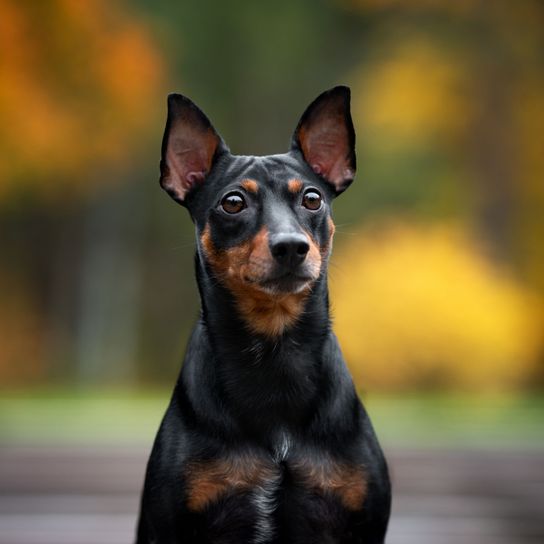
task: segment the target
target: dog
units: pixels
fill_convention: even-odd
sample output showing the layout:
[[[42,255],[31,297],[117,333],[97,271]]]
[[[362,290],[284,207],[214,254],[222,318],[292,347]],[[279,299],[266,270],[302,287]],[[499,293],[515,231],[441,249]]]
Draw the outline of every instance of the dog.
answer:
[[[351,117],[349,88],[340,85],[321,94],[307,107],[296,128],[288,153],[266,156],[234,156],[201,110],[181,94],[170,94],[160,167],[160,184],[173,199],[187,208],[196,227],[197,241],[195,261],[196,275],[202,306],[200,317],[191,335],[178,381],[154,444],[147,468],[137,532],[137,544],[270,544],[364,544],[383,544],[390,514],[391,493],[387,465],[368,417],[358,397],[331,326],[327,282],[327,267],[335,228],[331,216],[331,201],[348,187],[356,174],[355,134]]]

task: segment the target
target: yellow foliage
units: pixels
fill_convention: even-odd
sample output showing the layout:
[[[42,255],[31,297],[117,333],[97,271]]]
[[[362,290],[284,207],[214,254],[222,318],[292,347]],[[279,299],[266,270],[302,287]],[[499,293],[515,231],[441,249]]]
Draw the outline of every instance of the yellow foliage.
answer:
[[[418,144],[433,139],[437,136],[450,137],[460,133],[465,128],[469,115],[469,109],[462,91],[466,74],[463,65],[459,64],[454,58],[439,50],[426,40],[413,36],[411,40],[404,40],[395,46],[388,57],[372,68],[372,73],[362,72],[360,84],[356,86],[362,90],[354,105],[354,115],[372,136],[379,139],[379,145],[388,147],[399,142],[405,146],[407,141]]]
[[[363,229],[335,255],[331,272],[331,296],[335,328],[358,387],[397,390],[431,386],[487,390],[516,387],[529,380],[541,348],[539,332],[541,314],[534,299],[522,287],[485,257],[462,230],[453,226],[419,226],[398,224],[371,229]]]

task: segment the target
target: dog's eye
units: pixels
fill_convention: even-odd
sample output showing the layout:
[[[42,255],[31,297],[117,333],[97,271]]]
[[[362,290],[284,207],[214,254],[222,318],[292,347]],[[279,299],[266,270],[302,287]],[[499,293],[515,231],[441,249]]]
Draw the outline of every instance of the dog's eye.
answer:
[[[322,204],[322,198],[320,194],[314,189],[309,189],[304,193],[302,201],[302,205],[306,208],[310,210],[315,211],[320,209]]]
[[[246,203],[243,196],[237,192],[231,192],[224,196],[221,202],[221,206],[224,211],[230,214],[236,214],[242,211],[246,207]]]

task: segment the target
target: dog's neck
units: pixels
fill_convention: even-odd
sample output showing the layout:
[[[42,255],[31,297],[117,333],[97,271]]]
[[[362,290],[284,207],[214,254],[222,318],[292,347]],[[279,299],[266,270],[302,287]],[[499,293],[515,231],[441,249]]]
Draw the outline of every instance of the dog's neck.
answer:
[[[264,412],[271,425],[295,418],[302,422],[309,412],[323,384],[323,346],[331,334],[329,316],[326,269],[305,297],[303,310],[295,323],[280,334],[272,337],[253,333],[251,327],[237,311],[237,298],[221,283],[217,280],[197,257],[197,275],[202,304],[201,329],[204,339],[210,348],[213,361],[203,361],[202,364],[215,365],[212,371],[218,384],[218,389],[228,400],[229,405],[242,417],[248,419],[255,415],[255,425],[262,425]]]

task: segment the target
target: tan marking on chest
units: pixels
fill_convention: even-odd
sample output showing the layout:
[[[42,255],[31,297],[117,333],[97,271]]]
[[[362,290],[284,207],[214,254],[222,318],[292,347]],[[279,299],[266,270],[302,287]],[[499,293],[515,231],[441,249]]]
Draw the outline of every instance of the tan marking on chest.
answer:
[[[204,510],[208,505],[227,493],[248,491],[254,488],[263,486],[270,481],[274,481],[277,477],[277,472],[273,464],[264,460],[246,457],[239,457],[235,459],[221,459],[191,463],[187,466],[186,474],[187,497],[186,502],[189,509],[196,512]]]
[[[320,494],[326,494],[331,493],[339,497],[343,505],[348,509],[354,511],[360,509],[363,504],[367,489],[367,484],[365,472],[361,466],[336,462],[329,460],[314,462],[308,460],[304,460],[293,463],[293,470],[302,485],[311,489]]]
[[[212,241],[209,226],[206,226],[201,236],[201,244],[208,260],[217,276],[227,287],[235,298],[238,310],[249,329],[257,333],[272,337],[282,334],[286,328],[294,324],[303,312],[305,301],[310,291],[309,287],[300,293],[268,294],[254,285],[262,278],[266,277],[273,263],[268,244],[268,233],[265,228],[261,229],[254,238],[238,246],[222,251],[216,251]],[[321,255],[316,245],[312,241],[308,258],[313,259],[317,272],[321,264]]]

